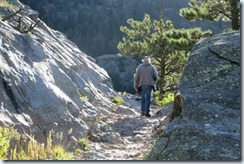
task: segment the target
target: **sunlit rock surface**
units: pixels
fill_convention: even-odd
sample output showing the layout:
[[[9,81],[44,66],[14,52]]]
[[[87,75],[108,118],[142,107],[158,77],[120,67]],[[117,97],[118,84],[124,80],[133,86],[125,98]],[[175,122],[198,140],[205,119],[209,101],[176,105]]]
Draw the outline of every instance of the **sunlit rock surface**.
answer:
[[[41,21],[30,33],[21,33],[12,27],[18,25],[10,18],[7,22],[0,21],[0,110],[0,123],[3,125],[9,125],[13,126],[19,130],[19,132],[34,133],[36,138],[42,140],[49,130],[53,129],[58,132],[63,132],[64,136],[79,138],[86,135],[89,130],[100,113],[106,111],[99,109],[99,104],[106,105],[106,110],[110,110],[109,106],[111,105],[110,98],[114,97],[116,93],[112,88],[111,80],[106,71],[96,64],[94,59],[88,56],[78,49],[76,45],[69,40],[64,34],[49,28],[46,24]],[[38,13],[25,6],[21,14],[23,18],[23,27],[28,27],[36,22],[38,17]],[[7,16],[12,13],[2,7],[1,10],[2,17]],[[18,6],[18,1],[13,1]]]

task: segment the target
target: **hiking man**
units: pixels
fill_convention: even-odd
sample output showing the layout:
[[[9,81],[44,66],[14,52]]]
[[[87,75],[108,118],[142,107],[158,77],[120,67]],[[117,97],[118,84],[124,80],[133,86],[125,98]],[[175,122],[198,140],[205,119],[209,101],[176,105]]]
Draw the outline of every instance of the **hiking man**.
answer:
[[[141,94],[141,114],[142,116],[151,117],[150,112],[151,96],[151,92],[155,85],[158,77],[158,73],[155,67],[151,64],[151,60],[149,56],[145,56],[142,60],[143,63],[139,65],[137,69],[136,74],[134,81],[134,88],[136,92]]]

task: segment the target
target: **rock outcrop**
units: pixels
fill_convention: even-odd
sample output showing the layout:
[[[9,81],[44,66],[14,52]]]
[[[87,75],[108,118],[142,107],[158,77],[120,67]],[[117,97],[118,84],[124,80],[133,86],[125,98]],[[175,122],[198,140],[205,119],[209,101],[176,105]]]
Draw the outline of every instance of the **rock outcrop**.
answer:
[[[108,73],[112,80],[112,82],[113,86],[116,91],[125,91],[131,93],[135,93],[135,91],[133,87],[134,77],[134,75],[136,71],[136,69],[140,63],[135,59],[131,56],[122,56],[114,54],[106,54],[96,58],[96,63],[101,67],[105,69]]]
[[[38,141],[43,142],[50,130],[63,133],[63,138],[69,145],[76,144],[81,137],[88,137],[92,142],[92,150],[77,155],[75,159],[79,160],[83,159],[90,160],[142,159],[158,136],[157,141],[147,158],[154,160],[236,160],[240,159],[240,32],[216,36],[205,40],[196,45],[185,68],[178,90],[173,108],[163,108],[159,111],[153,110],[151,119],[140,115],[140,103],[131,95],[121,96],[125,101],[123,105],[112,103],[111,98],[118,96],[112,87],[111,80],[107,72],[96,64],[94,59],[85,54],[63,34],[49,28],[42,20],[30,33],[21,33],[12,27],[18,25],[11,19],[5,22],[0,20],[0,125],[15,127],[20,133],[33,134]],[[27,5],[21,12],[23,29],[38,21],[38,13],[32,10]],[[0,7],[0,16],[4,17],[13,13],[14,8]],[[19,7],[23,5],[17,0],[11,0],[14,6]]]
[[[50,29],[42,20],[30,33],[21,33],[12,27],[18,25],[11,19],[5,22],[0,21],[0,116],[0,124],[8,126],[11,125],[18,129],[19,132],[33,133],[36,139],[42,142],[49,130],[53,129],[54,131],[63,132],[64,137],[79,139],[78,138],[86,136],[97,117],[104,113],[109,113],[111,103],[110,98],[116,97],[116,93],[112,88],[111,80],[106,71],[97,65],[93,59],[85,54],[63,34],[57,31]],[[24,6],[24,10],[19,13],[22,17],[22,23],[23,27],[28,27],[36,22],[38,18],[38,13],[32,10],[28,6]],[[0,7],[0,13],[2,18],[13,13],[14,11],[10,12],[11,8],[7,10],[5,7]],[[23,5],[16,0],[11,1],[17,8]],[[102,106],[104,110],[100,109]]]
[[[147,159],[154,160],[241,160],[241,140],[240,136],[241,112],[241,88],[241,63],[240,32],[234,32],[232,33],[217,35],[203,40],[196,44],[192,51],[181,78],[176,96],[177,98],[171,115],[173,120],[168,125],[164,127],[163,131],[150,153],[148,154]]]

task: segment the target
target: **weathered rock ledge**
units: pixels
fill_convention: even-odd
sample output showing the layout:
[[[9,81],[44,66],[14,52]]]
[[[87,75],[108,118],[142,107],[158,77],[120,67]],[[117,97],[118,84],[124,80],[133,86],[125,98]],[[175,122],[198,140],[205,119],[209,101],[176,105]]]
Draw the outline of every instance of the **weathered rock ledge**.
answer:
[[[175,102],[172,116],[175,118],[164,128],[162,133],[147,158],[151,160],[237,160],[241,160],[241,137],[240,133],[241,117],[241,65],[240,31],[230,33],[217,35],[203,40],[196,44],[192,51],[183,73],[178,87],[177,98],[178,105]]]

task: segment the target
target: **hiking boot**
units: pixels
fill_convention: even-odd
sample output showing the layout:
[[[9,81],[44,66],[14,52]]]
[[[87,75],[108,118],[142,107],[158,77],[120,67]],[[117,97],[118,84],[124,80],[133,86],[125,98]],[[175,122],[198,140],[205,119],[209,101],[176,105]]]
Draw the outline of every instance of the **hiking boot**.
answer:
[[[146,113],[145,115],[146,117],[150,117],[152,116],[148,113]]]
[[[145,112],[141,112],[141,116],[144,116],[146,113]]]

